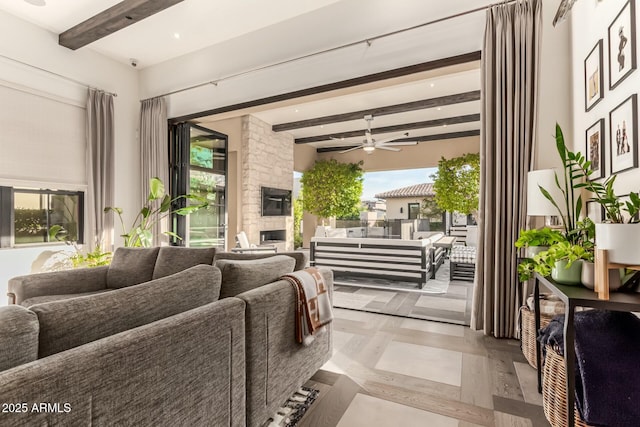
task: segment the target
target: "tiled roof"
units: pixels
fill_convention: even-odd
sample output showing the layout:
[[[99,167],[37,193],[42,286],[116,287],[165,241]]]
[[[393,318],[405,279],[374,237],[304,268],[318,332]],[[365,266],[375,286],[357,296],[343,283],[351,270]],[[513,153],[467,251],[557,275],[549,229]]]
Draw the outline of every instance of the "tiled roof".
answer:
[[[415,197],[420,197],[433,196],[434,194],[433,183],[423,183],[415,185],[392,190],[385,192],[376,194],[375,197],[382,199],[394,198]]]

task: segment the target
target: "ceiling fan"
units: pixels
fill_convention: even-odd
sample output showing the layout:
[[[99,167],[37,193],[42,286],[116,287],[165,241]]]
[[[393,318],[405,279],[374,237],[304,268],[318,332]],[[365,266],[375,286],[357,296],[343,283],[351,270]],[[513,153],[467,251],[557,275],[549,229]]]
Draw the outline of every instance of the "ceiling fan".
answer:
[[[371,154],[375,149],[379,149],[391,151],[402,151],[398,148],[394,148],[393,146],[417,145],[417,141],[412,141],[392,142],[395,140],[402,137],[406,137],[410,134],[407,132],[380,140],[377,140],[372,137],[371,127],[371,123],[373,119],[373,115],[365,115],[364,118],[367,122],[367,128],[364,133],[365,138],[359,146],[354,147],[338,152],[341,154],[359,149],[363,149],[367,154]]]

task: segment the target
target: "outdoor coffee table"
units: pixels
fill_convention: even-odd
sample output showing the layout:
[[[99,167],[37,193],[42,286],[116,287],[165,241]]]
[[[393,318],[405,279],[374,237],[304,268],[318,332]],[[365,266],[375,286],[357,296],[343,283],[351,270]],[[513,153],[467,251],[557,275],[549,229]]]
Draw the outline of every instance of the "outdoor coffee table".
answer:
[[[457,237],[455,236],[445,236],[433,243],[434,246],[437,247],[444,248],[446,252],[447,256],[449,254],[451,249],[455,243],[457,239]]]

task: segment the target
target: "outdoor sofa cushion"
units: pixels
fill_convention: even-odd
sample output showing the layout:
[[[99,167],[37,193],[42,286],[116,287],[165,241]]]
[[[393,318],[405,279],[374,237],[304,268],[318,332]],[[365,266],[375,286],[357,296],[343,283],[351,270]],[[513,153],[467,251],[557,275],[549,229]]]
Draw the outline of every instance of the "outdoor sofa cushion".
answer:
[[[237,260],[223,259],[216,261],[216,266],[221,270],[222,276],[222,282],[220,292],[220,298],[231,297],[255,288],[277,281],[282,275],[290,273],[294,271],[296,260],[290,257],[283,255],[277,255],[266,258],[251,260]]]
[[[36,360],[38,355],[38,340],[39,326],[37,316],[31,311],[19,305],[12,305],[0,307],[0,371],[1,371]]]
[[[211,265],[199,265],[178,273],[138,285],[96,295],[74,298],[32,306],[31,310],[37,314],[40,327],[39,342],[39,357],[47,356],[174,315],[216,301],[220,290],[220,271]]]

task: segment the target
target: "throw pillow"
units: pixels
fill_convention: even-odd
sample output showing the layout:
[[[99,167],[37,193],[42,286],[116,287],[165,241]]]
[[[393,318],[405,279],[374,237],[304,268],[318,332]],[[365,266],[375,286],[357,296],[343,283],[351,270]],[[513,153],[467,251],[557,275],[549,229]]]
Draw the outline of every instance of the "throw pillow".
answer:
[[[278,280],[283,275],[293,272],[296,261],[292,257],[281,255],[277,255],[266,258],[251,260],[220,260],[216,261],[216,266],[221,270],[222,276],[222,282],[220,292],[220,298],[231,297],[250,290]]]
[[[308,257],[306,253],[299,251],[292,252],[281,252],[277,254],[271,253],[258,253],[252,254],[228,252],[218,252],[215,256],[215,261],[222,260],[253,260],[267,258],[275,256],[280,256],[282,255],[291,257],[295,259],[295,264],[294,271],[302,270],[307,267],[308,261]]]
[[[39,324],[36,314],[29,310],[19,305],[11,305],[9,306],[0,307],[0,371],[1,371],[36,360],[38,355],[38,344]]]
[[[138,284],[152,280],[153,273],[159,251],[159,247],[149,248],[129,248],[119,247],[115,252],[107,273],[107,288],[122,288]]]
[[[39,342],[39,357],[45,357],[93,341],[193,309],[217,300],[220,288],[220,270],[210,265],[199,265],[178,273],[145,283],[105,293],[34,305],[30,309],[37,314],[40,327]]]
[[[155,265],[152,278],[155,279],[168,276],[200,264],[212,265],[214,257],[216,253],[216,248],[193,248],[170,246],[166,246],[160,248]]]

